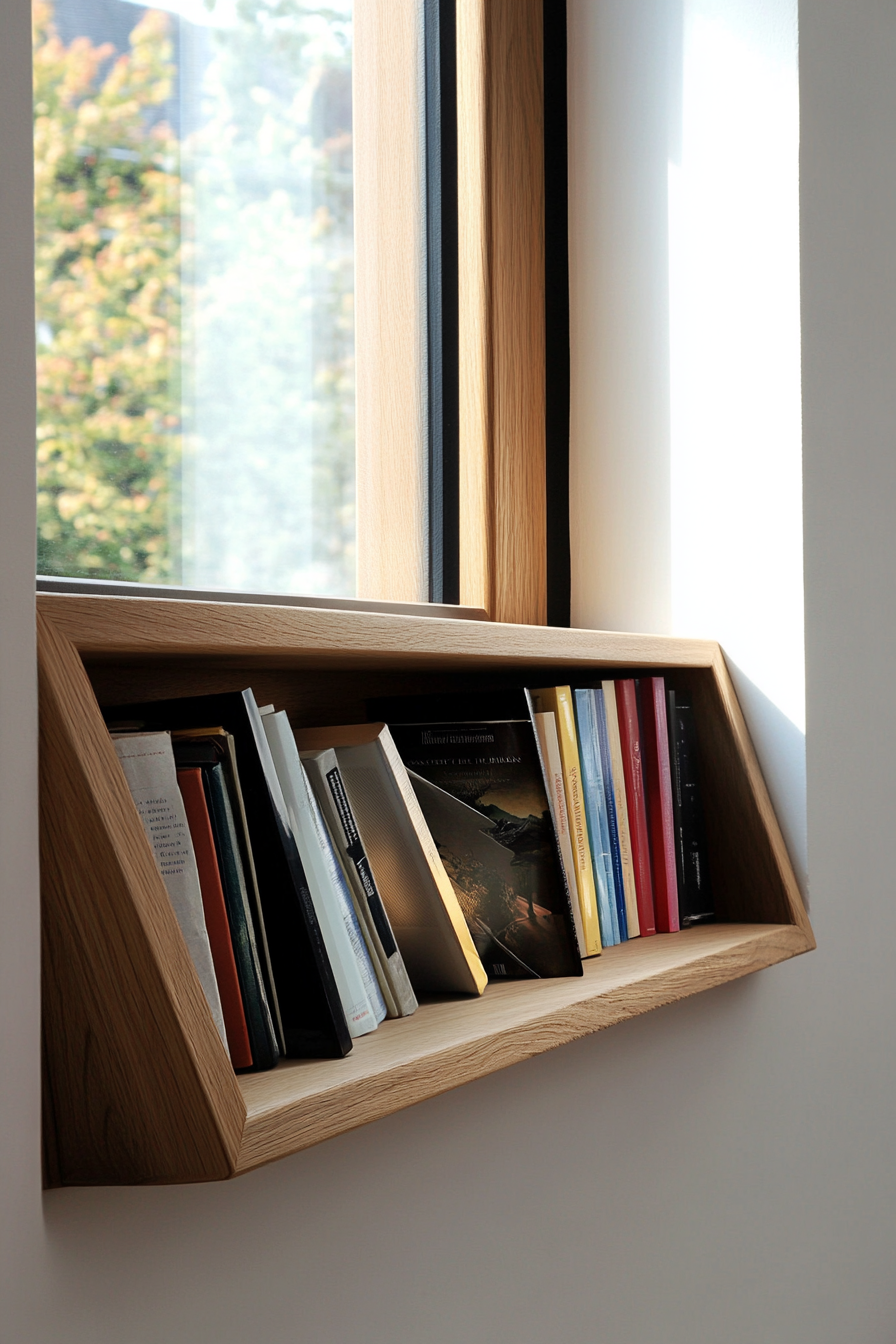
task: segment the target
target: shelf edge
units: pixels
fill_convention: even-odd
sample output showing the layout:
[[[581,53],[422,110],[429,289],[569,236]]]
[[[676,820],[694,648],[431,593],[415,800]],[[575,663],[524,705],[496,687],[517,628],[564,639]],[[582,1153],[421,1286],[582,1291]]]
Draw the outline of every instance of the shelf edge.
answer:
[[[734,980],[811,950],[815,941],[797,925],[758,926],[731,926],[745,933],[725,948],[685,959],[681,964],[641,974],[616,987],[584,995],[561,1007],[553,1007],[514,1026],[500,1025],[475,1037],[419,1055],[373,1075],[353,1080],[328,1091],[253,1113],[250,1099],[234,1176],[289,1155],[577,1039],[681,999]]]

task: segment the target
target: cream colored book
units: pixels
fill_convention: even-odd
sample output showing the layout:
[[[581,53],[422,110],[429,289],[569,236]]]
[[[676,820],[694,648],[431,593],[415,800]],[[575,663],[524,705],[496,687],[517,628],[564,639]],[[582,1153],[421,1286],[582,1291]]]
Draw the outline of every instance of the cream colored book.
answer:
[[[179,789],[170,732],[162,731],[113,734],[113,742],[129,788],[151,847],[222,1042],[227,1050],[227,1040],[220,998],[206,925],[197,865],[182,795]]]
[[[551,711],[534,711],[533,718],[541,749],[551,812],[569,893],[579,953],[583,957],[588,955],[577,886],[576,865],[569,826],[565,784],[555,714]]]
[[[488,980],[451,884],[387,725],[380,723],[297,730],[294,736],[301,753],[334,748],[347,795],[415,992],[459,992],[481,995]]]
[[[625,905],[628,934],[629,938],[640,936],[634,866],[633,862],[621,742],[615,688],[613,680],[604,680],[602,684],[612,771]]]
[[[536,712],[554,712],[564,776],[570,832],[575,863],[576,883],[587,956],[595,955],[602,951],[596,894],[584,800],[582,794],[582,780],[573,702],[570,688],[566,686],[531,690]]]

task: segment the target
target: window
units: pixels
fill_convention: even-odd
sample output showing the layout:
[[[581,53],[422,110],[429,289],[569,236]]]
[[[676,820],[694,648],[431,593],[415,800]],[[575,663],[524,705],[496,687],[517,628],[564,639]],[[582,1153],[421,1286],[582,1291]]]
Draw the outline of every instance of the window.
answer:
[[[548,552],[555,572],[565,564],[565,419],[551,415],[545,380],[545,60],[564,8],[534,0],[164,0],[152,10],[128,0],[36,0],[40,570],[203,587],[461,602],[484,607],[497,619],[543,622],[547,618]],[[561,430],[547,455],[546,416]],[[551,527],[552,501],[560,501],[560,525]]]
[[[354,398],[351,0],[164,0],[152,10],[125,0],[37,0],[35,11],[35,86],[38,387],[39,557],[41,571],[228,588],[353,594],[354,588]]]

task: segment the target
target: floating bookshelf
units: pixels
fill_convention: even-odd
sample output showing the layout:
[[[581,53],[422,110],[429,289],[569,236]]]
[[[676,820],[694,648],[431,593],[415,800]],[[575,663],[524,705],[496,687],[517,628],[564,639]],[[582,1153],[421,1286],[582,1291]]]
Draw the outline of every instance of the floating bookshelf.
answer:
[[[187,1182],[230,1178],[600,1029],[811,950],[816,944],[720,648],[713,642],[363,612],[135,598],[40,594],[38,600],[41,731],[41,835],[43,924],[44,1132],[47,1185]],[[275,702],[298,726],[361,721],[369,696],[571,681],[647,668],[673,676],[693,694],[699,725],[708,838],[718,909],[718,923],[623,944],[586,963],[584,978],[492,984],[480,999],[426,998],[413,1018],[385,1022],[341,1061],[283,1061],[270,1073],[235,1076],[220,1042],[102,718],[98,705],[253,687],[260,703]]]

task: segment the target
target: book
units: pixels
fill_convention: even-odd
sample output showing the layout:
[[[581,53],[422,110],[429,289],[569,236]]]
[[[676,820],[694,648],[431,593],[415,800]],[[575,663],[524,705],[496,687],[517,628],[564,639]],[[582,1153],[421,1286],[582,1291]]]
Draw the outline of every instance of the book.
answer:
[[[279,1053],[285,1053],[285,1042],[267,938],[250,835],[238,768],[234,736],[219,725],[214,727],[171,730],[177,759],[182,752],[193,752],[189,759],[203,765],[209,762],[221,762],[229,804],[228,809],[235,831],[241,876],[247,896],[248,931],[254,954],[261,971],[262,1016],[271,1018],[276,1036],[274,1043]],[[202,749],[212,743],[212,755]]]
[[[390,1017],[410,1016],[417,1009],[418,1003],[377,886],[358,826],[350,805],[334,750],[303,753],[302,761],[326,822],[337,855],[346,875]]]
[[[334,747],[343,782],[415,992],[458,992],[481,995],[488,980],[455,894],[389,730],[383,722],[339,727],[295,730],[295,738],[301,753]]]
[[[164,731],[112,733],[115,750],[160,872],[223,1045],[228,1048],[226,1030],[205,919],[198,871],[184,804],[178,785],[170,734]]]
[[[382,997],[344,877],[336,859],[314,795],[308,783],[286,713],[261,709],[262,721],[281,784],[312,897],[350,1031],[353,1037],[367,1035],[386,1017],[386,1004]]]
[[[177,768],[177,781],[183,800],[196,860],[206,924],[221,1004],[230,1056],[235,1070],[252,1068],[253,1058],[222,885],[201,771],[199,767]]]
[[[648,827],[641,750],[641,736],[635,683],[631,678],[615,681],[615,689],[632,851],[640,932],[641,937],[656,934]]]
[[[606,810],[616,906],[620,933],[624,940],[636,935],[629,929],[624,884],[615,793],[606,714],[605,699],[602,688],[594,688],[592,692],[594,703],[594,712],[603,782],[603,791]]]
[[[571,836],[575,861],[576,887],[587,955],[598,955],[602,949],[597,901],[579,755],[579,751],[571,689],[567,686],[534,689],[531,694],[537,711],[554,713],[563,768]]]
[[[625,940],[625,933],[620,927],[615,891],[606,807],[606,801],[597,734],[593,693],[587,689],[575,689],[573,693],[583,785],[583,794],[587,818],[602,940],[604,947],[616,945]]]
[[[234,737],[239,759],[241,790],[251,839],[262,910],[287,1055],[295,1057],[325,1058],[342,1057],[350,1051],[352,1042],[308,887],[280,785],[253,692],[246,690],[113,707],[105,712],[112,723],[141,721],[146,727],[189,728],[198,723],[219,724]]]
[[[533,716],[545,768],[550,806],[571,901],[577,941],[580,957],[588,956],[580,905],[578,900],[575,858],[573,852],[563,771],[555,714],[551,711],[536,711]]]
[[[613,680],[603,680],[602,685],[603,699],[611,764],[613,788],[616,805],[617,827],[626,911],[627,926],[630,939],[640,935],[634,868],[632,857],[629,819],[615,689]]]
[[[417,791],[421,805],[480,952],[485,945],[493,979],[532,974],[545,977],[583,974],[571,908],[557,846],[534,727],[529,717],[505,721],[392,724],[390,728],[397,749],[412,776],[419,776],[438,790]]]
[[[520,916],[513,893],[513,853],[488,835],[493,826],[480,813],[409,769],[408,774],[461,906],[475,945],[490,980],[542,978],[511,949],[505,934],[505,926],[511,929]]]
[[[258,949],[239,839],[239,829],[231,799],[234,786],[229,770],[231,763],[235,764],[235,749],[222,729],[208,730],[197,729],[193,735],[175,731],[172,735],[176,763],[180,769],[198,768],[202,773],[202,784],[214,845],[230,937],[250,1046],[253,1071],[269,1070],[276,1064],[281,1052]]]
[[[668,690],[668,721],[679,902],[679,921],[682,928],[698,923],[713,921],[715,917],[713,894],[709,867],[705,823],[701,797],[698,741],[692,699],[688,692],[671,686]]]
[[[679,919],[672,790],[664,677],[639,678],[638,687],[643,744],[643,757],[651,854],[655,914],[657,931],[663,933],[679,931]]]

